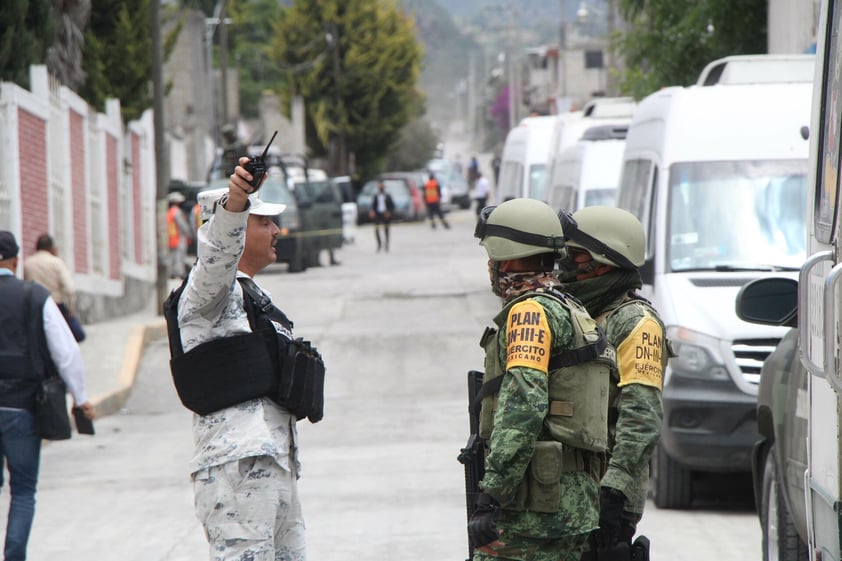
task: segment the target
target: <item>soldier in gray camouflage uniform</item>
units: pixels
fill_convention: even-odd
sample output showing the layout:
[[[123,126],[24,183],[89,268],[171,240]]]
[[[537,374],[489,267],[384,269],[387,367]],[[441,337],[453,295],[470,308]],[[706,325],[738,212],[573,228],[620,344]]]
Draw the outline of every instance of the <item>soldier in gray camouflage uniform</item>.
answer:
[[[550,358],[574,349],[574,322],[591,323],[596,334],[596,326],[583,309],[562,294],[551,293],[560,285],[552,269],[563,248],[562,228],[555,212],[545,203],[531,199],[513,199],[495,207],[487,207],[481,214],[476,233],[488,254],[492,290],[506,302],[495,320],[498,330],[487,330],[482,343],[486,350],[485,379],[502,379],[498,394],[483,398],[479,431],[489,450],[476,509],[469,521],[469,534],[474,550],[473,560],[578,561],[587,544],[588,535],[597,527],[598,459],[608,440],[606,427],[608,368],[603,369],[602,385],[591,404],[567,402],[580,415],[592,408],[598,418],[594,430],[597,434],[591,442],[597,452],[581,449],[553,433],[555,378],[561,371],[578,385],[577,371],[556,368]]]
[[[609,341],[617,350],[618,372],[612,377],[609,416],[609,462],[600,484],[600,529],[594,536],[592,547],[609,550],[619,542],[631,543],[645,506],[649,473],[649,461],[659,439],[663,416],[661,394],[664,372],[668,359],[672,354],[662,321],[653,306],[635,292],[643,286],[638,267],[644,264],[645,234],[640,222],[631,214],[618,208],[593,206],[583,208],[572,215],[562,212],[560,216],[567,241],[568,257],[561,262],[563,288],[582,302],[604,330]]]
[[[215,561],[304,561],[306,557],[303,520],[297,487],[300,470],[297,448],[296,417],[267,397],[260,397],[204,415],[195,414],[193,419],[194,455],[190,463],[197,516],[203,525],[210,545],[210,560]],[[178,305],[178,321],[185,353],[205,342],[251,332],[238,277],[250,278],[275,260],[275,236],[279,230],[271,217],[284,211],[284,206],[261,201],[248,183],[253,178],[244,168],[237,166],[227,188],[199,194],[203,218],[210,219],[198,231],[198,257]],[[276,323],[277,332],[292,340],[292,331]],[[249,160],[241,157],[240,165]]]

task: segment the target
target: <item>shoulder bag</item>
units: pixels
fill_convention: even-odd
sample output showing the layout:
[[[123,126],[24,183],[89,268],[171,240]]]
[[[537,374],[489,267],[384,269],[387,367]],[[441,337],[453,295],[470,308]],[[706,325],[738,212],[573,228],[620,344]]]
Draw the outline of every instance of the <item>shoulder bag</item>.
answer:
[[[66,398],[66,385],[58,375],[50,375],[50,370],[46,369],[46,377],[40,380],[36,392],[35,413],[36,427],[40,437],[47,440],[63,440],[71,438],[71,427]],[[29,328],[30,314],[38,311],[30,310],[32,285],[27,281],[25,288],[24,315],[28,350],[30,361],[33,365],[33,372],[37,374],[32,357],[35,347],[32,341],[33,334]]]

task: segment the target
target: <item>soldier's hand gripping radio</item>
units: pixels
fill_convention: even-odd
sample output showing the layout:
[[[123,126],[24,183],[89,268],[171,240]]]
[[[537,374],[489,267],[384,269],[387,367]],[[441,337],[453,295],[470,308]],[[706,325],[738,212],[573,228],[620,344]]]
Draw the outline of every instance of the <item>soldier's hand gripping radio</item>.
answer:
[[[265,159],[269,149],[276,136],[278,131],[276,130],[260,156],[251,157],[249,161],[242,166],[252,175],[252,180],[248,184],[253,188],[253,192],[258,190],[260,188],[262,180],[267,170]]]

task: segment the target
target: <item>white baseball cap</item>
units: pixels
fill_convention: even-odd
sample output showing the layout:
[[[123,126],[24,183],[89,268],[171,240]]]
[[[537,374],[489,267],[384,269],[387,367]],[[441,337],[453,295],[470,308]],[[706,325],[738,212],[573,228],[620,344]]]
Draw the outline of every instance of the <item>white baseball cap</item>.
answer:
[[[201,218],[203,222],[209,220],[215,211],[216,205],[221,196],[228,193],[228,188],[224,187],[203,191],[198,194],[198,201],[201,211]],[[281,214],[285,209],[287,205],[276,203],[271,203],[263,201],[259,198],[259,191],[249,194],[249,213],[262,216],[275,216]]]

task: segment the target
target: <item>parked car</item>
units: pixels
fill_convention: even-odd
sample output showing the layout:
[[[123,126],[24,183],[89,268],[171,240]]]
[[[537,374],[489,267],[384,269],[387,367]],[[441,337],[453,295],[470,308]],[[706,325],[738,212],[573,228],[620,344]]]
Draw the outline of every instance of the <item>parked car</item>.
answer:
[[[412,221],[423,220],[425,213],[420,187],[416,184],[412,172],[392,172],[371,180],[364,185],[357,199],[358,213],[358,224],[362,224],[370,221],[369,212],[372,207],[373,198],[377,191],[380,179],[384,181],[386,192],[390,194],[395,205],[394,220],[408,220]]]
[[[759,438],[753,449],[752,468],[754,495],[762,532],[762,561],[808,561],[808,515],[806,510],[804,474],[808,464],[808,421],[804,410],[808,392],[808,372],[801,362],[798,349],[797,280],[781,278],[765,278],[747,283],[737,295],[736,311],[740,318],[749,322],[791,328],[764,362],[761,372],[758,392],[756,413]]]
[[[310,167],[307,158],[301,154],[273,151],[271,147],[265,159],[270,166],[277,166],[286,178],[286,185],[292,193],[298,206],[300,217],[304,267],[320,265],[319,258],[322,250],[331,251],[331,261],[333,261],[332,251],[341,247],[343,242],[343,197],[340,186],[331,181],[324,170]]]
[[[303,176],[289,178],[287,183],[290,187],[299,209],[303,242],[304,259],[306,266],[320,266],[319,258],[322,250],[332,251],[341,247],[343,243],[343,224],[342,197],[339,187],[329,180],[322,170],[309,170],[308,179]]]

